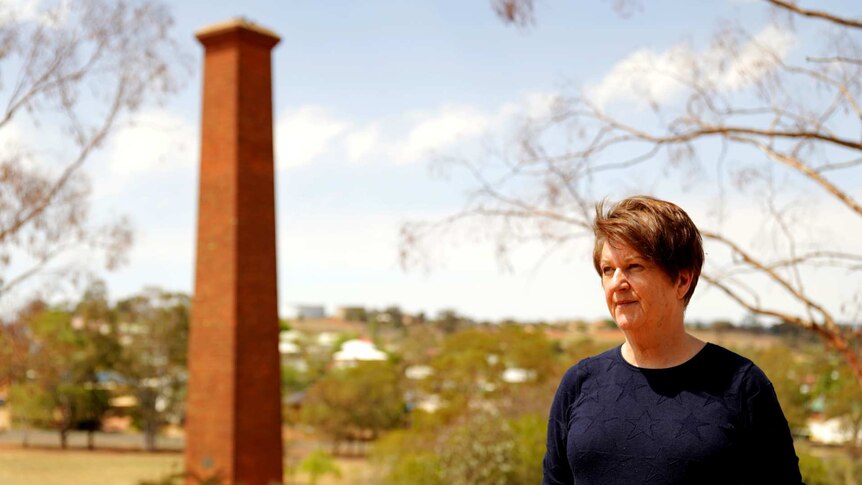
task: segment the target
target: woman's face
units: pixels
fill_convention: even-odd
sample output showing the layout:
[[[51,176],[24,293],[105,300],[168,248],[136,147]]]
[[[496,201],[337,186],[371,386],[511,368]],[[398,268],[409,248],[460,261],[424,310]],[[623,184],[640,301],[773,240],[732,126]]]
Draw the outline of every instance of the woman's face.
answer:
[[[606,242],[603,247],[600,260],[602,283],[608,308],[613,319],[623,331],[653,329],[682,317],[685,308],[684,297],[690,283],[690,277],[682,273],[675,282],[658,266],[642,257],[638,252],[626,244]]]

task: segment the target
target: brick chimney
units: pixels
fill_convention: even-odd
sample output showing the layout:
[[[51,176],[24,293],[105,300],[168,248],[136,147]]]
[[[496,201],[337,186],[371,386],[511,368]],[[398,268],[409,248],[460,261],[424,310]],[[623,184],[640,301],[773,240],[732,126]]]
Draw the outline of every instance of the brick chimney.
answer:
[[[266,485],[282,482],[281,407],[277,301],[271,67],[271,50],[279,41],[279,36],[242,18],[206,27],[195,35],[205,48],[196,272],[188,351],[189,386],[188,390],[185,458],[187,471],[201,478],[219,476],[225,484]]]

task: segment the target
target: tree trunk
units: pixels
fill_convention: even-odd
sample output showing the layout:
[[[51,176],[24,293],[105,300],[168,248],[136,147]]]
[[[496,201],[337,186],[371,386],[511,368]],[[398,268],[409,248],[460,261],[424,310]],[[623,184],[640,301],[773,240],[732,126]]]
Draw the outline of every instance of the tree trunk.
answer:
[[[148,420],[148,421],[145,427],[145,451],[151,452],[156,450],[156,423],[152,420]]]
[[[60,443],[61,449],[67,449],[68,430],[65,426],[60,428]]]
[[[94,430],[88,430],[87,433],[87,449],[89,450],[93,450],[95,449],[94,444]]]

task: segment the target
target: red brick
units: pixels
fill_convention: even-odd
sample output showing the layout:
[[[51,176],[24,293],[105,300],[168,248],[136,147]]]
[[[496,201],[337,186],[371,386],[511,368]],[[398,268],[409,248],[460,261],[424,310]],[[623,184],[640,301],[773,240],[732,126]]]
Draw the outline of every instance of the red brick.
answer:
[[[277,301],[271,67],[271,51],[280,39],[274,34],[240,19],[206,28],[196,35],[205,48],[196,273],[189,343],[189,382],[186,431],[186,469],[200,477],[220,475],[227,484],[268,485],[282,481],[282,455]]]

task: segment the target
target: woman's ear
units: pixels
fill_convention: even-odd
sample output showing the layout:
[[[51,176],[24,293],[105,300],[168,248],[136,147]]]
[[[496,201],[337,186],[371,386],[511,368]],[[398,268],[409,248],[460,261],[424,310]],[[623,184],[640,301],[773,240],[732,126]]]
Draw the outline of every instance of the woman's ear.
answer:
[[[687,269],[685,270],[681,270],[678,275],[676,288],[677,294],[677,298],[682,300],[688,292],[692,282],[692,271]]]

